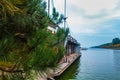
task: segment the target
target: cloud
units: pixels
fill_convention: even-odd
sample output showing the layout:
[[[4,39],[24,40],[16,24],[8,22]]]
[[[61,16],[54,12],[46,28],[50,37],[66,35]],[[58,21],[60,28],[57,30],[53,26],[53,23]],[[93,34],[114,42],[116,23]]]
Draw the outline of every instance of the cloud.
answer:
[[[67,17],[68,17],[67,21],[72,32],[75,33],[86,34],[91,35],[91,34],[93,35],[97,33],[103,28],[99,27],[98,27],[101,23],[113,18],[120,17],[120,11],[117,9],[116,9],[118,6],[118,0],[98,0],[100,1],[96,0],[76,0],[78,1],[69,0],[69,1],[67,0]],[[62,12],[64,11],[63,9],[64,7],[62,3],[60,5],[60,2],[61,0],[60,1],[58,0],[54,1],[57,3],[56,5],[58,9],[61,7],[60,11]],[[108,27],[109,25],[107,25],[103,27],[109,28]],[[63,1],[64,3],[64,0],[62,0]]]
[[[75,1],[72,0],[68,1],[69,5],[73,5],[70,7],[79,8],[79,10],[83,10],[85,15],[94,16],[94,15],[98,15],[105,12],[110,11],[116,8],[117,6],[118,0],[79,0]]]
[[[70,28],[72,35],[76,37],[76,39],[81,40],[82,38],[83,42],[83,44],[86,43],[86,44],[88,43],[90,38],[96,37],[99,37],[99,39],[103,37],[104,37],[103,42],[105,41],[106,42],[110,40],[115,36],[119,36],[120,32],[119,33],[120,27],[119,28],[120,24],[120,0],[66,0],[67,2],[67,22]],[[54,0],[55,4],[55,6],[60,13],[64,13],[64,0]],[[94,38],[93,41],[93,42],[97,40],[97,38]],[[87,38],[88,40],[88,42],[84,42]],[[90,45],[93,44],[92,42]],[[84,38],[85,36],[85,40]]]

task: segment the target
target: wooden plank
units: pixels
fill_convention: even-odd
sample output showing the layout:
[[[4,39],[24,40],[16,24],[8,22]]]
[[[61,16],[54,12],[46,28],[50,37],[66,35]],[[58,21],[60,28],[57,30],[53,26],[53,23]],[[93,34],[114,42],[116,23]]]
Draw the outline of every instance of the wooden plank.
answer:
[[[71,58],[70,56],[70,60],[69,58],[68,62],[64,63],[58,66],[64,65],[65,65],[65,66],[55,71],[54,76],[54,77],[59,76],[68,68],[70,68],[68,67],[72,65],[71,64],[75,62],[81,55],[79,54],[75,54],[73,57],[73,54]]]

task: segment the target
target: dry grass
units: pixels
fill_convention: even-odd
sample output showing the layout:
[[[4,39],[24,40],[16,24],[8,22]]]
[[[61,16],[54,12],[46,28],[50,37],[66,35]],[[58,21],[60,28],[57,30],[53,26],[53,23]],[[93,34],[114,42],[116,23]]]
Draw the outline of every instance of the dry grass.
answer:
[[[108,46],[102,46],[102,48],[120,48],[120,44],[116,44],[112,45],[112,44]]]
[[[0,67],[3,68],[11,68],[14,64],[10,62],[0,62]]]

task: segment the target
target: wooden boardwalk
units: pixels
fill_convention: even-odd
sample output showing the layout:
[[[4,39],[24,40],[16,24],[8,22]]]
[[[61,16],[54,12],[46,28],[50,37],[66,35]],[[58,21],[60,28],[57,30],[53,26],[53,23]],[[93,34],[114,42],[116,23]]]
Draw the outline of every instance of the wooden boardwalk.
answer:
[[[58,68],[55,70],[53,75],[54,77],[59,76],[72,64],[73,63],[81,56],[81,54],[77,54],[75,53],[68,56],[70,57],[67,57],[67,62],[66,62],[59,64]]]

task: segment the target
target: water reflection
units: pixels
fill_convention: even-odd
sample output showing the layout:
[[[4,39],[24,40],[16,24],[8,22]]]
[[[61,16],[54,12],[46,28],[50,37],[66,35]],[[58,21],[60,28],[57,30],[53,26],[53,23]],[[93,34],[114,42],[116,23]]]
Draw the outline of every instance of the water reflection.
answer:
[[[80,58],[74,62],[61,76],[55,78],[55,80],[75,80],[76,74],[77,76],[79,72],[78,68],[79,70],[80,62]]]
[[[88,49],[90,50],[82,51],[82,55],[81,58],[76,61],[64,74],[54,80],[120,80],[120,50],[103,49],[102,49]]]
[[[113,50],[113,56],[115,69],[120,71],[120,50]]]

